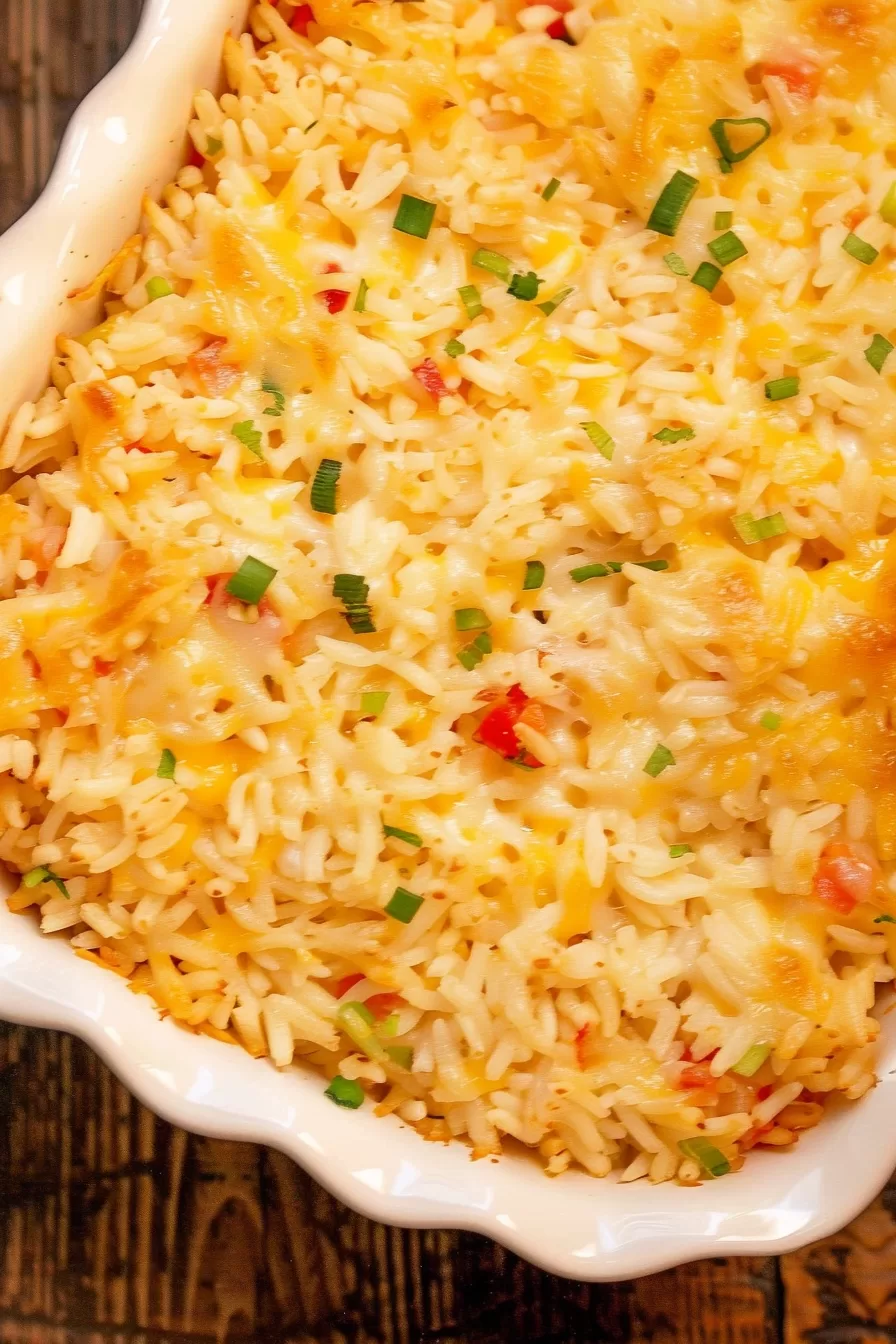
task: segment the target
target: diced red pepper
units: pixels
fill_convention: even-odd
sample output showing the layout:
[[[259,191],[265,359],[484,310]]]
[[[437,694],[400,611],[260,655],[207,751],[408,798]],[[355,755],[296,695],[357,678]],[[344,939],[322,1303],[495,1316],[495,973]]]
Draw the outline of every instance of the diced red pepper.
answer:
[[[207,593],[202,605],[219,605],[224,599],[224,590],[232,575],[231,573],[205,576]]]
[[[338,262],[330,262],[323,268],[323,273],[328,274],[341,273],[342,269]]]
[[[346,306],[349,296],[349,292],[337,289],[327,289],[316,294],[315,297],[326,306],[331,315],[341,312]]]
[[[739,1147],[744,1151],[748,1151],[758,1144],[762,1143],[764,1137],[774,1126],[774,1122],[770,1122],[761,1126],[752,1128],[746,1131],[744,1135],[738,1141]]]
[[[761,64],[761,72],[764,79],[769,77],[779,79],[784,83],[790,93],[807,100],[813,98],[818,94],[821,82],[821,72],[811,60],[799,58],[788,61],[766,61]]]
[[[678,1087],[683,1090],[688,1090],[702,1088],[717,1088],[718,1080],[712,1073],[708,1060],[703,1061],[687,1063],[679,1077]]]
[[[187,162],[189,166],[193,166],[201,168],[204,166],[205,158],[197,148],[191,141],[189,154]]]
[[[152,450],[140,442],[134,442],[125,446],[125,450],[127,453],[134,451],[140,452],[142,454],[151,454]]]
[[[573,40],[568,31],[564,17],[561,14],[557,19],[551,22],[545,29],[546,34],[553,39],[563,41],[570,45],[575,45]]]
[[[847,228],[854,231],[867,217],[869,212],[865,206],[858,206],[851,210],[843,217],[843,221]]]
[[[315,17],[311,6],[307,4],[301,4],[296,8],[290,21],[290,29],[306,38],[309,23],[314,21]]]
[[[850,845],[844,842],[832,842],[823,850],[813,881],[814,893],[837,912],[846,915],[850,914],[859,902],[869,900],[873,893],[876,882],[876,871],[870,859],[862,856]]]
[[[767,1099],[771,1095],[774,1090],[774,1084],[767,1084],[760,1087],[757,1091],[757,1101],[761,1102]]]
[[[94,671],[98,677],[104,677],[109,675],[114,670],[115,663],[98,657],[94,657],[93,661]]]
[[[450,394],[439,369],[431,358],[427,357],[417,366],[412,369],[412,373],[427,393],[437,401]]]
[[[523,722],[539,731],[544,731],[544,712],[541,706],[531,701],[519,685],[515,683],[508,691],[502,700],[494,704],[481,722],[474,736],[474,740],[496,752],[505,759],[533,769],[542,767],[542,762],[522,748],[514,730],[518,723]]]
[[[332,993],[338,998],[342,998],[349,990],[366,978],[363,973],[353,973],[343,977],[335,983],[332,989]]]
[[[225,338],[215,337],[210,339],[204,347],[190,356],[186,366],[209,396],[223,396],[240,376],[240,370],[235,366],[222,360],[221,355],[226,343]]]
[[[391,992],[383,992],[369,997],[366,1001],[366,1006],[373,1014],[378,1022],[386,1018],[393,1012],[397,1012],[405,1006],[406,1001],[398,994]]]

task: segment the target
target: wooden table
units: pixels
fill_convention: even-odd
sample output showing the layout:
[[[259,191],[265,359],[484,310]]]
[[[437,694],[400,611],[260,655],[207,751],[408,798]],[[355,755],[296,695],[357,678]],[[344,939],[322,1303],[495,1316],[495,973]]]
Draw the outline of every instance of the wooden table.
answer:
[[[896,1185],[840,1236],[783,1259],[713,1260],[626,1284],[590,1287],[557,1280],[471,1233],[395,1231],[354,1215],[281,1155],[258,1148],[190,1136],[160,1121],[133,1100],[86,1046],[65,1036],[0,1025],[0,1344],[215,1344],[242,1340],[266,1344],[597,1344],[686,1344],[774,1344],[872,1344],[896,1341]],[[74,105],[123,49],[137,21],[140,0],[0,0],[0,229],[13,221],[45,180],[59,136]]]

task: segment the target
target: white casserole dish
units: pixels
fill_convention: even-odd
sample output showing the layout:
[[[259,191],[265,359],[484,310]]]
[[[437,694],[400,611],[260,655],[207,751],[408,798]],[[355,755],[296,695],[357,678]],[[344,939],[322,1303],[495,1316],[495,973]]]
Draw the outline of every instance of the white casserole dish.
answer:
[[[67,941],[41,937],[29,918],[11,915],[0,904],[0,1018],[75,1032],[89,1042],[142,1101],[173,1123],[210,1135],[268,1143],[294,1157],[341,1199],[372,1218],[403,1225],[464,1228],[487,1234],[554,1273],[587,1280],[619,1280],[709,1255],[781,1253],[828,1234],[849,1220],[875,1195],[896,1163],[896,1136],[891,1121],[896,1095],[896,1018],[884,1018],[880,1085],[857,1105],[841,1107],[788,1154],[754,1153],[744,1172],[694,1188],[618,1184],[572,1173],[553,1181],[522,1154],[473,1163],[466,1146],[428,1144],[398,1121],[337,1109],[324,1097],[321,1079],[293,1069],[283,1074],[237,1050],[158,1020],[145,997],[135,997],[123,981],[74,956]],[[214,81],[223,31],[245,19],[246,0],[148,0],[139,34],[125,58],[84,103],[72,122],[53,177],[39,203],[0,241],[0,425],[17,402],[42,386],[55,332],[80,320],[64,298],[70,289],[89,280],[136,225],[141,192],[164,184],[180,161],[193,89]]]

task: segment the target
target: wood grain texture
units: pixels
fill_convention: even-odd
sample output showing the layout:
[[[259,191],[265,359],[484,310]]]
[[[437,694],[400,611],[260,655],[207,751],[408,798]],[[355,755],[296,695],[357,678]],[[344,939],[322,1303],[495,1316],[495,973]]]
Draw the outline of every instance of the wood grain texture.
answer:
[[[264,1149],[190,1136],[163,1123],[134,1101],[86,1046],[65,1036],[0,1025],[0,1344],[449,1344],[896,1344],[896,1186],[839,1236],[785,1259],[713,1260],[622,1285],[586,1286],[554,1279],[473,1234],[390,1230],[351,1213],[282,1156]],[[77,100],[98,80],[126,45],[139,16],[140,0],[0,0],[0,230],[19,216],[47,177],[59,137]]]

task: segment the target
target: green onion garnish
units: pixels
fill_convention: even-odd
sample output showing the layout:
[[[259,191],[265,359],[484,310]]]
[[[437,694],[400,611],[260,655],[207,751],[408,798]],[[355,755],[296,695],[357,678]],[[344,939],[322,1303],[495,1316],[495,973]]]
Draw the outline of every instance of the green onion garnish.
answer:
[[[720,169],[723,174],[728,174],[732,172],[733,168],[732,164],[722,157],[717,160]]]
[[[176,759],[173,753],[170,749],[166,748],[162,750],[158,767],[157,766],[156,776],[161,779],[174,780],[175,776]]]
[[[710,262],[701,262],[691,278],[691,283],[702,288],[707,292],[711,294],[722,274],[721,269]]]
[[[663,428],[651,437],[655,440],[666,443],[673,443],[690,440],[695,437],[695,432],[693,428],[689,426],[684,426],[676,428],[667,426]]]
[[[684,1155],[697,1161],[707,1174],[714,1178],[720,1177],[730,1172],[732,1166],[724,1154],[707,1139],[702,1137],[696,1137],[691,1139],[679,1140],[678,1147]]]
[[[507,292],[520,300],[531,301],[537,297],[538,290],[543,281],[531,270],[526,273],[518,273],[514,274],[509,284]]]
[[[400,886],[395,890],[385,909],[385,913],[402,923],[407,924],[411,921],[423,902],[424,898]]]
[[[475,608],[455,609],[455,626],[458,631],[463,632],[474,630],[487,629],[491,623],[489,618],[482,609]]]
[[[272,397],[274,401],[274,405],[266,408],[263,413],[268,416],[277,417],[282,416],[285,406],[285,395],[281,389],[276,383],[266,378],[261,381],[261,388],[264,393]]]
[[[333,515],[337,512],[336,499],[337,484],[342,470],[342,463],[336,460],[323,458],[319,464],[311,487],[310,498],[311,509],[316,512]]]
[[[644,772],[655,779],[660,774],[668,767],[675,764],[674,754],[663,744],[657,744],[643,768]]]
[[[434,219],[436,208],[435,204],[403,193],[393,222],[392,229],[423,239],[428,237]]]
[[[206,156],[212,157],[220,153],[223,148],[223,144],[222,140],[216,137],[209,136],[207,139]]]
[[[542,192],[542,198],[546,201],[550,201],[556,193],[560,185],[560,180],[553,176]]]
[[[711,123],[709,130],[722,156],[722,160],[730,165],[745,159],[759,148],[771,136],[771,127],[769,122],[760,117],[749,117],[747,118],[721,118]],[[745,148],[735,152],[728,139],[727,126],[758,126],[762,129],[760,136]]]
[[[502,255],[487,249],[477,249],[472,258],[472,265],[479,268],[491,272],[508,283],[511,278],[511,265],[508,259]]]
[[[569,576],[577,583],[584,582],[593,578],[601,577],[605,577],[612,572],[606,565],[599,563],[593,563],[588,565],[582,566],[575,568],[569,572]]]
[[[366,299],[369,289],[366,280],[362,278],[360,282],[357,294],[353,308],[354,312],[362,313],[365,311]]]
[[[250,555],[243,560],[239,568],[230,578],[225,587],[226,592],[247,604],[258,604],[278,571]]]
[[[360,702],[360,710],[362,715],[376,717],[383,712],[389,697],[389,691],[367,691],[361,693]]]
[[[343,602],[344,609],[343,613],[352,632],[356,634],[374,633],[376,629],[367,599],[370,588],[362,576],[344,573],[334,575],[332,595]]]
[[[340,1006],[336,1014],[339,1024],[355,1045],[370,1057],[382,1061],[386,1058],[385,1049],[375,1032],[376,1018],[363,1002],[353,1001]]]
[[[730,1071],[744,1077],[752,1077],[759,1069],[768,1057],[771,1050],[770,1045],[760,1044],[754,1044],[745,1053],[738,1062],[731,1066]]]
[[[782,514],[779,512],[757,519],[748,513],[736,516],[733,520],[733,525],[739,537],[745,544],[749,545],[787,533],[787,526]]]
[[[420,848],[423,844],[423,840],[418,834],[384,824],[383,829],[385,838],[393,838],[401,840],[410,845],[416,848]]]
[[[369,587],[363,576],[345,573],[339,573],[334,576],[332,595],[337,598],[355,603],[366,601],[369,591]]]
[[[385,1046],[386,1053],[393,1062],[399,1067],[405,1070],[410,1070],[412,1065],[413,1057],[413,1050],[411,1046],[403,1045]]]
[[[761,716],[759,721],[761,726],[765,729],[772,732],[777,731],[780,726],[782,720],[781,715],[773,711],[766,711]]]
[[[452,338],[446,344],[444,348],[446,354],[455,359],[459,355],[466,353],[466,347],[458,340]]]
[[[889,188],[880,205],[879,212],[884,221],[891,225],[896,225],[896,181],[894,181]]]
[[[778,401],[796,396],[799,392],[800,382],[799,377],[791,375],[772,380],[765,384],[765,397],[770,401]]]
[[[669,569],[669,562],[664,559],[654,559],[644,561],[628,561],[624,562],[609,560],[603,563],[596,563],[578,568],[570,571],[570,576],[577,582],[582,582],[592,578],[605,577],[611,574],[621,574],[624,563],[630,563],[657,572]]]
[[[149,279],[146,283],[146,292],[150,301],[171,295],[175,292],[166,278],[156,276]]]
[[[670,252],[663,256],[663,261],[674,274],[681,277],[688,277],[689,273],[688,267],[678,253]]]
[[[58,888],[62,895],[69,899],[69,894],[65,882],[55,874],[48,867],[37,867],[22,875],[22,884],[27,888],[33,888],[44,882],[50,882]]]
[[[710,241],[707,246],[709,251],[722,268],[747,255],[747,249],[739,237],[733,231],[729,231]]]
[[[888,914],[882,914],[882,915],[875,917],[873,921],[876,924],[883,923],[896,924],[896,918]]]
[[[537,304],[537,306],[546,316],[550,316],[570,294],[574,292],[574,287],[569,287],[560,291],[550,300]]]
[[[459,287],[458,292],[460,296],[468,317],[472,320],[484,311],[479,290],[475,285],[469,284]]]
[[[802,344],[794,347],[792,351],[794,362],[804,366],[819,362],[831,356],[834,352],[814,344]]]
[[[336,1075],[325,1090],[324,1095],[340,1106],[354,1110],[360,1108],[365,1098],[363,1087],[355,1080],[348,1080],[340,1075]]]
[[[591,442],[598,452],[608,460],[612,460],[614,449],[614,441],[607,431],[596,422],[590,421],[581,423],[581,428],[585,431]]]
[[[876,333],[873,337],[871,343],[864,352],[866,360],[876,372],[880,375],[884,362],[895,347],[882,334]]]
[[[669,858],[677,858],[693,852],[692,847],[686,843],[680,843],[669,846]]]
[[[647,227],[667,236],[674,236],[688,205],[698,189],[699,181],[683,171],[678,170],[664,187],[654,205],[647,222]]]
[[[523,591],[538,590],[543,586],[545,576],[545,567],[542,561],[535,560],[526,561],[526,570],[523,585]]]
[[[482,661],[485,655],[491,653],[493,647],[491,637],[487,632],[483,631],[469,644],[460,649],[457,654],[458,660],[466,670],[471,671]]]
[[[714,228],[718,231],[723,231],[729,229],[733,221],[733,212],[729,211],[717,211],[714,215]]]
[[[875,261],[879,254],[878,250],[869,243],[858,237],[855,233],[849,232],[841,244],[843,250],[856,260],[865,265],[870,265]]]
[[[231,428],[232,434],[250,451],[259,458],[263,459],[264,455],[261,447],[262,435],[251,420],[235,423]]]

